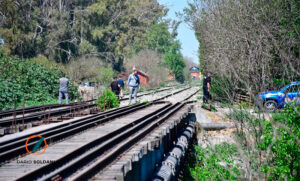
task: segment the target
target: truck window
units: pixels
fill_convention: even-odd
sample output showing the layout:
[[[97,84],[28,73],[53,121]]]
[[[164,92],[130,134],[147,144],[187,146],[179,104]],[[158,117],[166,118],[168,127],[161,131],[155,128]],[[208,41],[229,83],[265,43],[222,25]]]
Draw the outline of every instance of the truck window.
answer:
[[[291,92],[300,92],[300,85],[293,85],[289,87],[286,92],[288,93]]]

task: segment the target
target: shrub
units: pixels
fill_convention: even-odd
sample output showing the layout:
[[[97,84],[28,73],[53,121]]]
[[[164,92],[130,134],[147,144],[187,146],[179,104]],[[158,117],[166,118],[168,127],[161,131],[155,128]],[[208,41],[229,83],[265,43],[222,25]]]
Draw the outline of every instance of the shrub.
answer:
[[[107,89],[106,89],[104,93],[100,96],[96,102],[96,103],[100,108],[102,110],[107,110],[113,108],[119,107],[119,101],[116,95],[111,91]]]
[[[99,74],[97,76],[94,80],[94,81],[98,82],[102,85],[109,85],[112,81],[113,77],[115,74],[115,73],[112,68],[109,67],[105,68],[107,67],[102,67],[97,70],[99,70]]]
[[[62,70],[56,67],[46,68],[40,64],[28,60],[10,57],[1,57],[0,60],[0,110],[13,108],[15,101],[17,106],[20,106],[24,99],[27,101],[44,102],[58,98],[59,81],[60,75],[61,77]],[[78,95],[77,88],[70,81],[69,88],[69,94],[71,98]]]
[[[233,85],[232,84],[228,78],[224,76],[223,77],[219,77],[218,75],[212,77],[211,93],[214,99],[220,101],[224,103],[229,103],[233,101],[229,98],[233,97],[234,89]]]
[[[124,65],[127,71],[131,71],[133,67],[135,67],[140,70],[147,74],[150,78],[148,85],[151,87],[156,87],[167,80],[167,72],[168,72],[167,68],[162,65],[162,58],[160,54],[154,51],[150,50],[141,50],[139,53],[130,57],[125,61]]]
[[[238,176],[240,175],[239,165],[234,163],[236,156],[238,156],[237,148],[233,145],[226,143],[222,143],[214,146],[210,146],[203,148],[199,146],[195,146],[194,164],[188,165],[188,169],[190,173],[194,180],[238,180]],[[221,164],[222,161],[225,164]]]
[[[300,106],[286,105],[283,113],[279,113],[272,116],[277,126],[276,127],[272,126],[270,122],[264,126],[266,127],[263,137],[263,142],[259,145],[262,150],[266,150],[271,149],[271,156],[268,160],[267,164],[261,168],[263,172],[265,172],[269,180],[296,180],[300,178],[300,151],[299,147],[300,133],[300,116],[299,112],[300,110]]]
[[[101,71],[99,68],[104,66],[105,65],[103,61],[101,59],[94,57],[82,57],[77,60],[73,61],[70,63],[66,65],[66,70],[71,79],[78,82],[89,81],[95,80],[100,74],[100,70]]]
[[[210,105],[202,104],[201,108],[202,107],[204,109],[208,110],[212,112],[217,112],[217,110],[211,103]]]

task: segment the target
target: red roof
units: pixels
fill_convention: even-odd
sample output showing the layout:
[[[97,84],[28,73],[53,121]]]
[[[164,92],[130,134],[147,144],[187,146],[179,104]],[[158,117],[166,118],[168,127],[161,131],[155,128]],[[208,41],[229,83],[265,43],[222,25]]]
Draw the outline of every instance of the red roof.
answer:
[[[145,73],[141,71],[138,71],[138,75],[139,74],[145,77],[149,78],[149,76]]]

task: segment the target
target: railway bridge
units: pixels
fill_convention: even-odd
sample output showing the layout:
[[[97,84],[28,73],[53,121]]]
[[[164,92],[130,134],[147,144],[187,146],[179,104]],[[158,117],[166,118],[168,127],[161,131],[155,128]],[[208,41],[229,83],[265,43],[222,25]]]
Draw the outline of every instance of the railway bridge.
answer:
[[[155,97],[153,92],[140,95],[152,97],[151,101],[138,104],[123,106],[103,112],[90,111],[94,109],[93,101],[82,103],[76,103],[63,107],[52,105],[45,111],[38,107],[20,111],[15,110],[14,115],[10,116],[9,112],[3,112],[0,116],[0,123],[3,130],[19,130],[13,134],[9,134],[0,138],[0,158],[1,162],[0,173],[0,180],[118,180],[171,180],[177,178],[180,169],[184,162],[185,154],[196,133],[195,114],[193,114],[193,101],[200,89],[186,87],[179,89],[168,89],[154,92],[161,94]],[[46,117],[48,122],[62,116],[69,117],[69,120],[62,120],[58,122],[49,124],[42,124],[33,128],[23,129],[34,122],[44,123]],[[7,123],[14,122],[13,127]]]

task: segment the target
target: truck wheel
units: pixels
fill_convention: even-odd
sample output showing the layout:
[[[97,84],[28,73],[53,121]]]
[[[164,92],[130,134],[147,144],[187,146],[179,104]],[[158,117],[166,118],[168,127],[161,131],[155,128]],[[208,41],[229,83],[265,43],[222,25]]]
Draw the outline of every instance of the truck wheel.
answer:
[[[264,104],[264,108],[269,112],[274,112],[277,108],[277,102],[273,100],[267,100]]]

